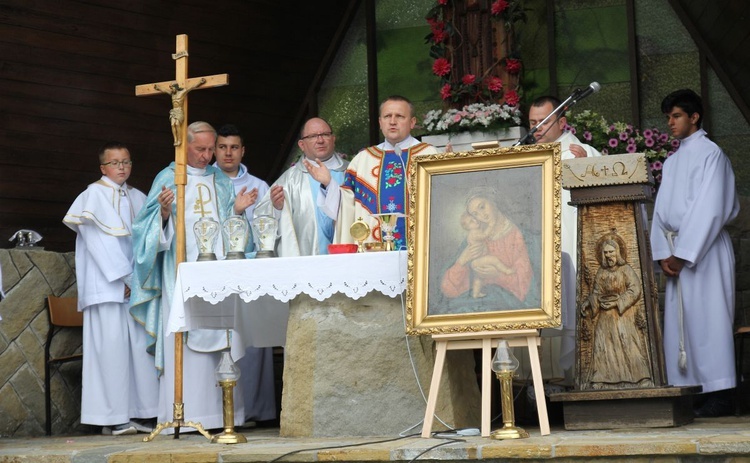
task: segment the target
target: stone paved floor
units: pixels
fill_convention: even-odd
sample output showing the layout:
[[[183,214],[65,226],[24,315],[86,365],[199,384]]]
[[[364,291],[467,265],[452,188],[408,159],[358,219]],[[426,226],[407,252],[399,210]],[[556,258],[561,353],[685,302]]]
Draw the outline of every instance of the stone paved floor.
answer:
[[[218,462],[269,462],[290,452],[304,450],[299,453],[284,456],[280,461],[410,461],[432,446],[447,442],[437,439],[422,439],[416,436],[400,439],[396,436],[376,438],[279,438],[277,428],[242,430],[248,439],[248,444],[226,445],[212,444],[198,434],[183,434],[179,440],[163,435],[148,443],[141,442],[144,435],[115,437],[98,435],[19,439],[0,439],[0,463],[33,462],[75,463]],[[694,423],[676,428],[642,429],[623,429],[615,431],[568,431],[553,427],[551,435],[541,437],[538,429],[528,428],[531,438],[511,441],[495,441],[487,438],[471,437],[430,450],[418,459],[452,462],[481,460],[534,462],[538,461],[577,462],[609,461],[670,463],[675,462],[750,462],[750,416],[698,419]],[[382,443],[388,438],[397,440]]]

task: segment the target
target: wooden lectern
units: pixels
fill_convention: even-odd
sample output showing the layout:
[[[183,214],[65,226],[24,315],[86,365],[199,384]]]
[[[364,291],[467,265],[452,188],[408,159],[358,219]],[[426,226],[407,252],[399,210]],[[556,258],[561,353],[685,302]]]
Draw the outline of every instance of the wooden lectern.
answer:
[[[571,204],[578,207],[578,238],[576,312],[577,329],[575,391],[552,396],[550,400],[564,402],[565,429],[609,429],[623,427],[658,427],[682,425],[692,421],[692,394],[700,391],[700,387],[667,387],[659,314],[657,287],[654,278],[645,203],[652,201],[652,180],[645,154],[625,154],[592,158],[571,159],[563,162],[562,188],[571,189]]]

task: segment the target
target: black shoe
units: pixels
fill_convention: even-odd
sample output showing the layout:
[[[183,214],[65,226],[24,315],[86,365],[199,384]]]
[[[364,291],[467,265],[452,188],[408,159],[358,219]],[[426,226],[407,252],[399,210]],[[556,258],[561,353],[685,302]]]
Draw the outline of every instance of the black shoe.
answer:
[[[702,418],[708,418],[732,415],[734,412],[734,407],[731,400],[724,397],[711,396],[704,404],[694,411],[695,417]]]

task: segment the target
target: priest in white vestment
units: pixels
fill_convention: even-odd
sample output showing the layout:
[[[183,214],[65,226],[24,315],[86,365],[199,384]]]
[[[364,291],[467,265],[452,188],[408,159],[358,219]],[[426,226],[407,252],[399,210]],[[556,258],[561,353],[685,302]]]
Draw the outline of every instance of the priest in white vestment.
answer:
[[[164,330],[173,298],[182,296],[174,293],[176,252],[175,228],[176,224],[176,189],[174,181],[175,163],[171,164],[157,175],[150,190],[145,206],[135,220],[133,229],[135,262],[133,296],[131,302],[131,312],[145,328],[152,341],[150,349],[155,357],[155,365],[160,375],[159,422],[171,421],[173,414],[174,392],[174,333],[167,336]],[[196,261],[198,251],[192,227],[201,217],[210,217],[220,224],[231,214],[241,215],[252,202],[252,196],[246,191],[236,196],[231,181],[218,169],[209,165],[215,150],[216,132],[207,122],[194,122],[188,127],[187,144],[187,182],[185,196],[186,262]],[[222,393],[216,382],[214,373],[220,358],[220,351],[231,347],[232,358],[236,360],[242,357],[245,350],[238,336],[232,336],[230,330],[192,330],[185,337],[183,367],[183,397],[185,421],[198,421],[207,429],[223,427]],[[235,425],[244,423],[244,406],[241,394],[235,394]],[[215,251],[217,257],[224,256],[222,240],[218,238]],[[248,241],[248,250],[252,250],[252,240]]]
[[[244,356],[235,362],[242,373],[237,385],[244,399],[245,411],[245,421],[268,421],[276,418],[275,384],[273,358],[273,348],[268,347],[258,348],[250,346],[246,350]],[[254,201],[245,210],[245,214],[250,227],[258,198],[268,193],[269,187],[266,182],[250,174],[246,166],[242,164],[245,154],[245,147],[244,138],[237,127],[231,124],[226,124],[218,129],[215,155],[216,159],[214,166],[220,169],[231,180],[236,194],[240,194],[244,191],[249,193]]]
[[[561,303],[563,325],[559,337],[547,338],[543,340],[543,359],[550,360],[542,362],[544,379],[556,380],[565,379],[561,382],[567,386],[573,385],[573,370],[575,351],[576,323],[576,299],[577,243],[578,232],[577,225],[577,207],[570,205],[571,198],[569,189],[562,189],[561,196],[562,299]],[[594,148],[579,141],[575,135],[565,129],[568,122],[563,112],[558,118],[554,116],[538,129],[535,134],[536,143],[561,143],[561,160],[577,158],[601,156],[601,153]],[[534,100],[529,109],[529,126],[533,128],[555,110],[561,103],[556,97],[543,96]]]
[[[133,219],[143,206],[147,196],[126,183],[133,167],[129,151],[122,143],[113,142],[104,145],[99,155],[100,169],[103,176],[78,196],[62,221],[77,233],[75,258],[78,295],[78,309],[84,315],[81,415],[81,423],[102,426],[105,434],[131,434],[143,428],[131,419],[156,417],[158,404],[158,379],[153,368],[153,357],[146,352],[149,340],[145,332],[129,313],[129,300],[132,284],[133,260],[131,227]]]
[[[739,203],[735,188],[735,178],[730,160],[700,127],[703,111],[700,97],[691,90],[679,90],[667,96],[661,106],[673,136],[681,140],[679,149],[663,163],[662,182],[657,195],[651,232],[652,255],[667,276],[664,321],[664,347],[667,378],[670,385],[683,386],[702,385],[704,393],[710,393],[704,405],[696,410],[696,415],[703,417],[727,415],[734,410],[727,390],[736,387],[733,335],[735,284],[735,258],[731,239],[724,227],[739,214]]]
[[[335,243],[355,243],[349,231],[351,226],[356,220],[362,219],[370,225],[370,235],[364,242],[381,241],[381,232],[378,219],[372,214],[399,214],[405,216],[398,218],[393,234],[395,249],[405,249],[407,243],[406,216],[409,212],[408,203],[407,173],[410,160],[415,156],[426,154],[436,154],[437,150],[431,145],[423,143],[411,136],[411,131],[416,125],[413,104],[403,96],[390,96],[380,106],[379,126],[385,138],[384,142],[361,151],[356,155],[347,168],[343,185],[339,185],[333,182],[324,190],[327,204],[333,204],[337,198],[339,204],[334,239]]]
[[[325,120],[315,117],[308,120],[303,126],[298,144],[303,153],[299,161],[285,171],[261,200],[256,209],[256,215],[272,215],[278,219],[280,236],[276,245],[277,255],[284,257],[328,254],[328,245],[332,243],[338,208],[338,197],[334,195],[325,195],[321,190],[328,187],[332,181],[336,186],[344,183],[344,173],[348,164],[335,150],[335,136],[331,127]]]

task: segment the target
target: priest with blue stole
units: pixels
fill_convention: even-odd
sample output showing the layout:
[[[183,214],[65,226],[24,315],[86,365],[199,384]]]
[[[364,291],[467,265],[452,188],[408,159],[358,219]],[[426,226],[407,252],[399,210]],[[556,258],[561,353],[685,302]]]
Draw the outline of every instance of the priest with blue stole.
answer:
[[[298,145],[303,152],[301,159],[282,174],[260,201],[256,208],[255,215],[272,215],[278,219],[280,237],[277,243],[277,255],[284,257],[328,254],[328,245],[333,241],[335,223],[338,212],[338,197],[324,194],[326,188],[336,188],[344,182],[344,173],[348,163],[339,153],[335,152],[335,136],[331,127],[323,118],[313,117],[306,122],[301,130]]]
[[[393,234],[395,249],[403,249],[406,245],[406,222],[405,217],[408,213],[408,202],[407,173],[410,160],[415,156],[438,153],[433,146],[423,143],[411,136],[411,130],[416,126],[413,104],[403,96],[390,96],[380,106],[379,124],[385,140],[382,144],[369,147],[357,154],[347,168],[344,181],[340,188],[329,186],[326,194],[340,197],[334,243],[353,243],[354,240],[349,231],[351,224],[360,219],[369,224],[371,232],[365,242],[381,241],[381,234],[379,222],[372,214],[404,214],[397,221]]]
[[[133,240],[135,263],[131,301],[131,313],[153,340],[149,350],[154,354],[156,368],[161,377],[158,422],[171,421],[174,398],[174,333],[167,336],[164,330],[173,298],[182,296],[174,293],[176,277],[176,245],[175,162],[159,173],[153,183],[145,205],[134,221]],[[241,215],[255,199],[245,188],[235,196],[233,183],[218,169],[209,164],[215,152],[216,130],[207,122],[194,122],[187,127],[187,183],[185,190],[186,262],[196,261],[198,253],[197,245],[192,233],[193,225],[203,217],[210,217],[220,224],[231,214]],[[233,359],[239,359],[244,353],[244,348],[229,330],[194,330],[187,333],[183,356],[183,371],[185,380],[183,385],[184,421],[200,422],[206,429],[223,427],[222,391],[216,384],[214,373],[220,359],[220,351],[231,347]],[[239,394],[235,401],[235,426],[244,422],[244,405]],[[218,239],[215,254],[220,257],[224,255],[222,243]],[[248,240],[248,250],[252,250],[252,240]]]

